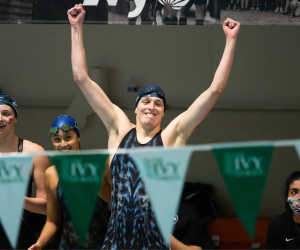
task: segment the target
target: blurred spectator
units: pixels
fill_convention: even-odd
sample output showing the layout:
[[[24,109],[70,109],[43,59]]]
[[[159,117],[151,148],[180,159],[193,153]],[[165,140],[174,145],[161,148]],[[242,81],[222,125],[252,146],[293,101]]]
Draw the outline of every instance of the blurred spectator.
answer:
[[[261,0],[261,11],[264,12],[270,12],[271,10],[271,1],[269,0]]]
[[[241,0],[241,8],[240,12],[242,12],[247,11],[248,7],[248,1],[250,0]]]
[[[266,243],[266,249],[300,249],[300,186],[300,171],[296,171],[291,174],[287,179],[285,183],[285,188],[284,192],[285,200],[286,212],[283,213],[272,219],[269,225]]]
[[[198,212],[196,208],[190,204],[186,202],[181,202],[178,210],[178,214],[176,214],[174,220],[175,228],[170,243],[170,249],[189,249],[202,250],[202,237],[200,217]]]
[[[276,7],[275,12],[278,12],[282,13],[283,12],[284,0],[276,0]]]
[[[289,17],[292,18],[293,16],[298,17],[300,16],[300,2],[296,0],[291,0],[293,1],[287,0],[286,5],[286,6],[285,10],[283,14],[288,14],[288,6],[290,9]]]
[[[196,10],[195,17],[196,15],[196,25],[203,25],[204,23],[204,17],[206,10],[206,0],[190,0],[187,4],[180,9],[180,17],[179,24],[182,25],[186,25],[187,23],[187,19],[188,13],[193,4],[195,4]]]
[[[236,11],[237,9],[237,5],[239,2],[239,0],[230,0],[230,3],[228,3],[228,8],[226,10],[228,11],[232,9],[232,10]]]
[[[253,11],[254,10],[259,11],[260,10],[259,7],[259,0],[252,0],[252,5],[251,10]]]

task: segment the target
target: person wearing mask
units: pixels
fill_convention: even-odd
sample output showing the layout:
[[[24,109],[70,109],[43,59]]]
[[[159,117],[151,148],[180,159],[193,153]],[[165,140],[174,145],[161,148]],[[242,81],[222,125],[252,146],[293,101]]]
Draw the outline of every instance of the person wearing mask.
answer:
[[[269,225],[266,242],[266,249],[300,249],[300,170],[295,172],[291,173],[285,182],[284,193],[286,211],[272,219]]]

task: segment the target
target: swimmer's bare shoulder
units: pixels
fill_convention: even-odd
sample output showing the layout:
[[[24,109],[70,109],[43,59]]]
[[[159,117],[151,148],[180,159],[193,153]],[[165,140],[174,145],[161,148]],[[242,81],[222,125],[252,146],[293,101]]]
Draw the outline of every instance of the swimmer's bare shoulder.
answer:
[[[28,140],[25,140],[24,138],[23,145],[23,152],[31,153],[34,152],[38,152],[45,151],[43,147],[39,145]]]
[[[44,178],[45,172],[50,165],[48,157],[46,155],[42,155],[40,156],[36,156],[34,157],[32,174],[34,182],[36,186],[37,193],[37,197],[42,197],[46,199],[46,194],[44,188]],[[44,148],[37,144],[27,140],[23,140],[23,152],[25,153],[44,152]]]
[[[46,189],[48,185],[48,187],[54,195],[56,198],[56,190],[59,178],[57,172],[57,171],[54,165],[52,166],[50,166],[45,172],[45,183]]]

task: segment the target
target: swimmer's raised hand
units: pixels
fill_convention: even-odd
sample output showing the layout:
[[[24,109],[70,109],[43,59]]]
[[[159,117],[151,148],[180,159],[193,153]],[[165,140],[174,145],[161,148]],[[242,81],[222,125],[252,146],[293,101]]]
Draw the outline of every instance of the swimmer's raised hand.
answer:
[[[68,18],[71,25],[82,25],[84,20],[85,12],[82,4],[76,4],[73,8],[69,9],[67,13],[68,14]]]
[[[223,25],[223,29],[226,36],[227,37],[229,37],[236,38],[240,28],[240,23],[233,20],[229,18],[228,18],[224,21]]]

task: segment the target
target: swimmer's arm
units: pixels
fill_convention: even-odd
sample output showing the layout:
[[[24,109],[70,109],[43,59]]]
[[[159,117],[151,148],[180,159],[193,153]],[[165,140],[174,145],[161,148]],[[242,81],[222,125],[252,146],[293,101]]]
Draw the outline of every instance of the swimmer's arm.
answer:
[[[105,170],[103,175],[103,179],[110,185],[111,185],[111,175],[109,163],[110,161],[108,157]]]
[[[109,165],[109,160],[107,160],[107,164],[104,172],[102,180],[102,184],[98,195],[104,200],[104,201],[109,202],[109,201],[111,197],[111,178],[110,169],[108,163]]]
[[[236,42],[237,34],[239,30],[240,24],[235,22],[236,26],[231,29],[227,26],[229,21],[226,20],[223,26],[224,32],[226,35],[226,44],[224,52],[220,63],[216,72],[213,80],[209,88],[199,96],[189,108],[182,114],[179,117],[175,118],[166,129],[167,134],[169,129],[168,128],[170,125],[170,129],[169,134],[173,130],[175,134],[173,142],[167,144],[171,145],[177,145],[177,141],[179,140],[181,145],[185,144],[185,143],[196,127],[200,122],[202,122],[207,115],[213,107],[223,92],[227,84],[231,69],[233,60]],[[171,138],[173,136],[168,136]]]
[[[186,245],[181,242],[172,235],[171,234],[170,245],[171,250],[173,250],[180,249],[180,250],[184,249],[197,250],[202,250],[202,247],[193,245]]]
[[[29,248],[31,250],[38,250],[43,248],[51,242],[55,236],[56,233],[60,225],[61,215],[61,211],[58,205],[56,195],[55,195],[57,183],[54,183],[56,185],[53,185],[53,181],[55,179],[53,175],[53,169],[49,169],[46,171],[45,178],[45,188],[48,199],[47,206],[47,219],[39,238],[36,243]],[[51,182],[52,179],[52,184]]]
[[[36,197],[34,198],[29,197],[25,197],[24,209],[34,213],[37,213],[46,215],[47,213],[47,198],[44,185],[44,178],[46,169],[50,166],[50,164],[47,156],[35,156],[33,163],[33,169],[32,176],[33,174],[33,179],[36,189]],[[41,152],[45,150],[40,146],[36,144],[31,144],[30,146],[30,152]]]
[[[111,195],[111,184],[110,184],[104,179],[103,179],[101,187],[99,194],[98,194],[101,199],[108,203],[110,201]]]
[[[82,5],[78,5],[68,11],[68,15],[71,26],[71,35],[72,49],[71,56],[73,75],[74,80],[77,84],[85,96],[87,100],[93,109],[97,114],[103,121],[106,127],[112,125],[117,118],[115,114],[113,105],[102,89],[93,81],[89,78],[85,52],[83,40],[83,23],[85,12],[83,9]],[[71,15],[73,10],[77,10],[78,12],[77,16]]]
[[[111,131],[118,134],[125,127],[126,132],[129,132],[127,127],[131,127],[131,124],[124,112],[111,102],[100,86],[90,79],[88,75],[88,70],[83,40],[83,24],[84,16],[85,12],[82,5],[78,5],[68,11],[68,15],[71,26],[71,31],[72,51],[71,56],[73,75],[74,80],[77,84],[85,96],[90,105],[95,112],[100,118],[103,122],[108,131],[110,137],[111,135]],[[76,16],[70,14],[75,10],[79,11]]]

